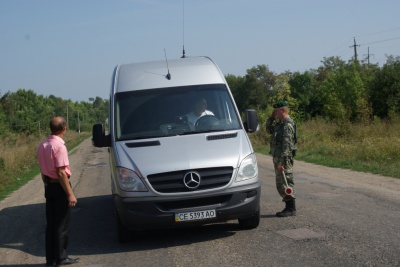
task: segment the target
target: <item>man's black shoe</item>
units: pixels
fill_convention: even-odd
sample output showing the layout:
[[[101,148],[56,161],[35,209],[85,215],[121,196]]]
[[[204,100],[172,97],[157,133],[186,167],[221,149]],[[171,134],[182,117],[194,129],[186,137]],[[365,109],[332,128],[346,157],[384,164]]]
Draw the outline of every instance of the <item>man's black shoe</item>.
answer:
[[[54,266],[54,262],[50,261],[46,261],[46,266]]]
[[[79,258],[73,259],[69,258],[67,258],[63,260],[56,264],[57,266],[62,265],[66,265],[73,264],[79,262]]]

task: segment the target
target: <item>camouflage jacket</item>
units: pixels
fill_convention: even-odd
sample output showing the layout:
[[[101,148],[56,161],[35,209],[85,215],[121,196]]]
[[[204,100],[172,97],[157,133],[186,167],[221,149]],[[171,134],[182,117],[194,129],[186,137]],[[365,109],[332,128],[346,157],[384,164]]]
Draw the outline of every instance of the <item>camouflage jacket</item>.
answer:
[[[295,131],[295,125],[293,120],[289,116],[283,121],[277,121],[273,118],[268,118],[266,125],[266,131],[273,136],[272,137],[270,143],[270,154],[275,158],[279,158],[280,165],[284,165],[284,162],[288,159],[293,157],[293,151],[296,150],[296,147],[294,139]]]

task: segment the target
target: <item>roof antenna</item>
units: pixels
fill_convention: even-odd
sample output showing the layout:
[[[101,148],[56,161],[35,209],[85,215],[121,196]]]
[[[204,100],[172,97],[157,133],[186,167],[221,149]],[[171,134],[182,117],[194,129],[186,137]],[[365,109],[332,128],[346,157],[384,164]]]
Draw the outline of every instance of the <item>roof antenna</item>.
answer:
[[[171,80],[171,75],[169,71],[168,60],[167,61],[166,51],[164,47],[164,51],[167,67],[168,72],[167,75],[165,77],[169,80]]]
[[[185,53],[185,49],[184,45],[185,41],[185,7],[184,3],[185,5],[185,0],[183,0],[183,54],[181,58],[186,58]]]

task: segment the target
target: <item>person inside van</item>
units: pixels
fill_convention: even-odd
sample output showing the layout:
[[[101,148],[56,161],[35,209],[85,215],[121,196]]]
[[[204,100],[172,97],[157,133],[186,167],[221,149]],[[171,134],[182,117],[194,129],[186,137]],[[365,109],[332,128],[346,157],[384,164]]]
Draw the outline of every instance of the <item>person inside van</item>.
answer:
[[[199,118],[206,115],[210,115],[214,116],[214,113],[208,110],[207,109],[207,102],[205,98],[203,97],[201,97],[196,100],[196,101],[193,108],[193,111],[187,114],[186,113],[187,121],[187,122],[194,125]]]

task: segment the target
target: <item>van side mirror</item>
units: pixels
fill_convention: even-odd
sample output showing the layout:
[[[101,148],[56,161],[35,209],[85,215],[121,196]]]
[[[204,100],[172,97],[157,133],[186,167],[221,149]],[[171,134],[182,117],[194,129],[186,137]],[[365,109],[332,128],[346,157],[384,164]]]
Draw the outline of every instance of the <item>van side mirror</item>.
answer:
[[[102,124],[95,124],[94,126],[93,124],[92,135],[92,142],[93,146],[98,147],[109,147],[111,143],[111,136],[109,135],[105,135],[105,130]]]
[[[257,113],[254,109],[247,109],[246,112],[246,121],[244,124],[246,132],[247,132],[251,133],[259,130],[258,118]]]

